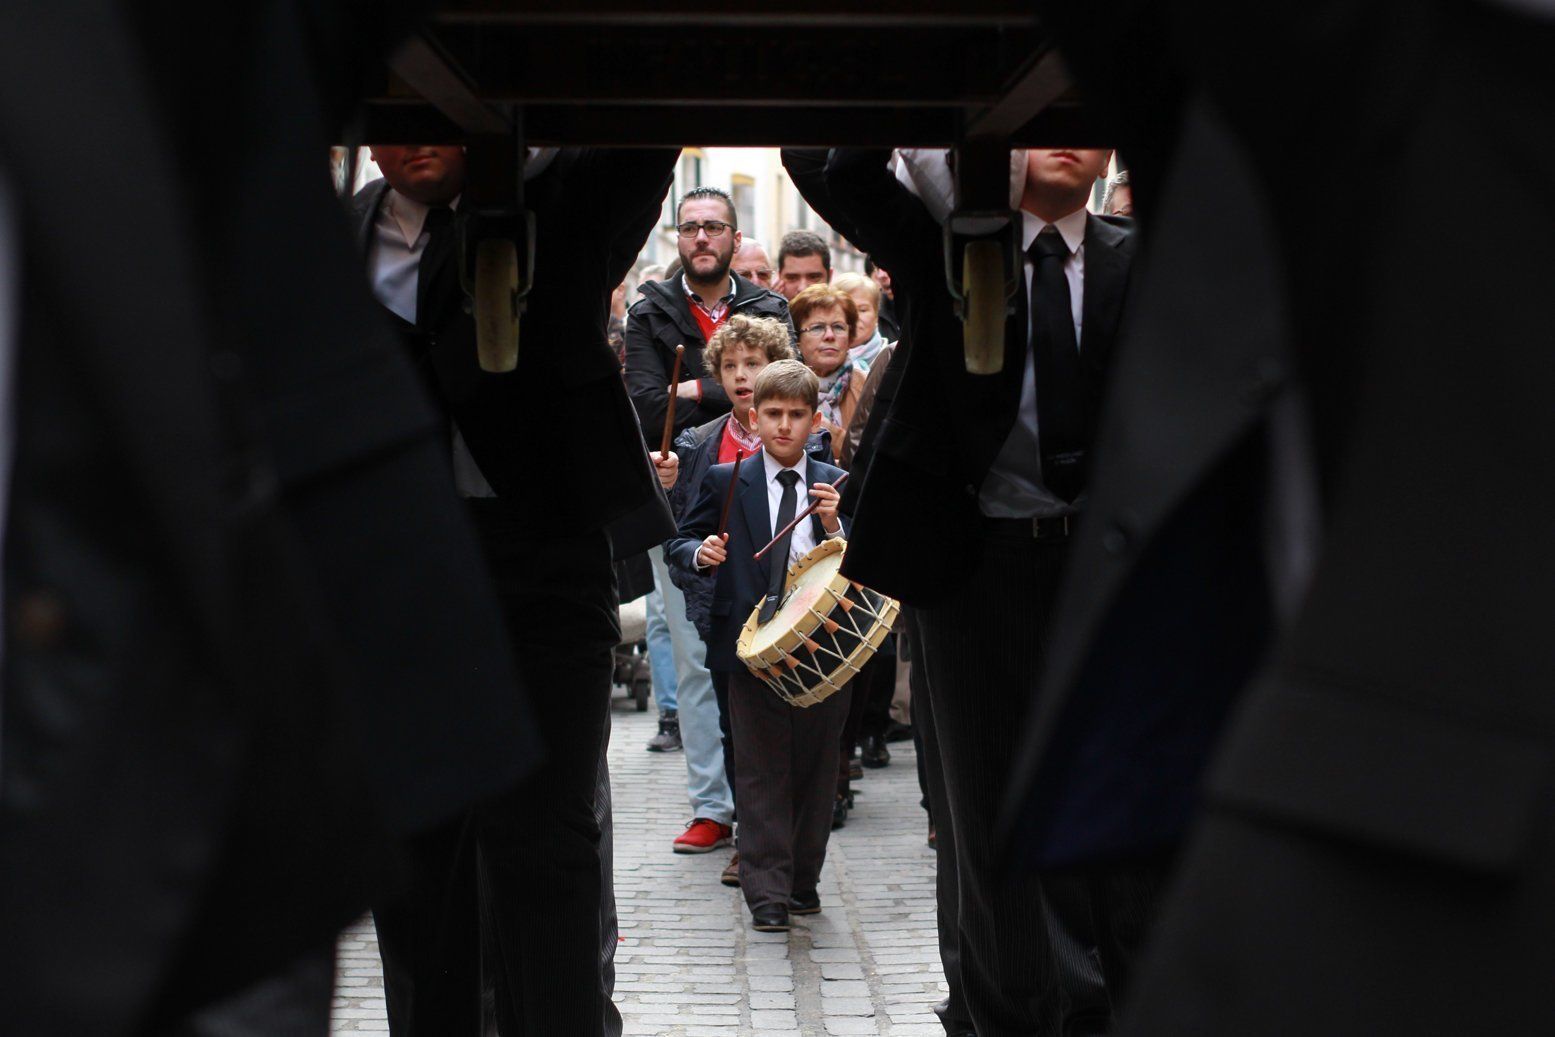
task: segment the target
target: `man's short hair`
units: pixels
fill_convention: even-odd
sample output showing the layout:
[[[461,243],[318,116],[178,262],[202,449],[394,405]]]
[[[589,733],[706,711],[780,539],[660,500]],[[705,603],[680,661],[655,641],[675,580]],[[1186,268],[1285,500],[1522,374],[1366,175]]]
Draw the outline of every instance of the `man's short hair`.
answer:
[[[698,186],[684,193],[676,207],[676,218],[678,222],[684,205],[689,201],[704,198],[716,198],[725,205],[729,214],[728,221],[733,229],[738,230],[738,217],[733,199],[728,192],[713,186]]]
[[[850,343],[857,330],[857,307],[849,294],[832,284],[814,284],[798,293],[789,304],[791,317],[796,330],[802,328],[809,319],[811,313],[818,309],[836,307],[842,310],[847,324]]]
[[[870,295],[877,310],[881,307],[883,293],[878,283],[871,278],[854,272],[846,272],[835,276],[831,282],[831,286],[851,296],[854,291],[863,290]]]
[[[1124,168],[1107,182],[1101,206],[1102,212],[1105,213],[1109,211],[1117,188],[1131,188],[1130,172]]]
[[[755,317],[743,314],[735,314],[715,333],[704,348],[703,359],[708,372],[713,378],[718,378],[724,352],[731,347],[743,347],[755,349],[764,353],[769,363],[796,358],[788,328],[781,320],[768,317]]]
[[[777,270],[781,272],[787,258],[791,256],[799,257],[813,255],[819,255],[822,259],[824,269],[830,272],[832,265],[830,249],[823,238],[814,232],[803,230],[793,230],[783,236],[775,262]]]
[[[758,408],[768,400],[798,400],[807,404],[813,412],[819,406],[819,378],[799,360],[785,359],[770,364],[757,376],[752,399],[752,406]]]

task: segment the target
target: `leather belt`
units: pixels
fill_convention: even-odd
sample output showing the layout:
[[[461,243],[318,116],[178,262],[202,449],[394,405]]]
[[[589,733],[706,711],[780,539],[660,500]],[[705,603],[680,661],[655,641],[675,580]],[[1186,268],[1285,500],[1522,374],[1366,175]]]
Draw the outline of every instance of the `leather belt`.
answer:
[[[1067,540],[1077,527],[1078,515],[1059,516],[1020,518],[1005,518],[983,517],[984,527],[988,532],[1011,537],[1020,536],[1045,541]]]

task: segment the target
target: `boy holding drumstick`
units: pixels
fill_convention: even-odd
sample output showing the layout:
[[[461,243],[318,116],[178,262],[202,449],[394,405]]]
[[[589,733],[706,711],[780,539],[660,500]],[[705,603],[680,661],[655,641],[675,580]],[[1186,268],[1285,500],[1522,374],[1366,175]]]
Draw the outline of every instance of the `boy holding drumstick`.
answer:
[[[675,565],[700,571],[717,568],[706,666],[727,674],[733,742],[739,747],[736,796],[740,813],[740,882],[757,931],[788,931],[790,914],[812,914],[821,910],[816,888],[831,827],[837,746],[848,709],[848,688],[807,709],[791,706],[750,674],[735,656],[736,641],[749,613],[760,603],[765,617],[774,611],[788,568],[824,539],[845,533],[834,486],[843,470],[805,455],[806,440],[820,426],[817,377],[798,361],[784,360],[768,365],[757,378],[750,407],[750,424],[761,440],[761,450],[739,464],[712,466],[667,550]],[[758,561],[753,555],[794,520],[812,500],[817,506]],[[726,529],[719,528],[726,497],[729,501]]]

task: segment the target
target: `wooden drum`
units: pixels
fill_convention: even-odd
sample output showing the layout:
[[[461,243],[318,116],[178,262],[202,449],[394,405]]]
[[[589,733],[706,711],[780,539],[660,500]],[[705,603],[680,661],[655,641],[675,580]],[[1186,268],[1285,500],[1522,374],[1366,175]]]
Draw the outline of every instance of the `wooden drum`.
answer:
[[[747,620],[735,646],[738,659],[756,676],[792,705],[805,707],[817,704],[844,687],[879,649],[892,628],[899,611],[899,602],[848,580],[839,572],[847,544],[842,538],[829,538],[810,551],[787,574],[783,602],[767,624],[758,624],[759,604]]]

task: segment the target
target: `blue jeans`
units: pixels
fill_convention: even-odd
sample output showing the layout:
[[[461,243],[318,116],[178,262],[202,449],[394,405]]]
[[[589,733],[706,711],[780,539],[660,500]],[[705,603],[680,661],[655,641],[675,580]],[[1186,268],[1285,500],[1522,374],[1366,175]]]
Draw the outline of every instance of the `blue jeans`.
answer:
[[[646,641],[654,698],[660,713],[677,710],[678,679],[673,654],[671,634],[666,618],[666,601],[661,588],[667,587],[679,595],[668,580],[667,573],[662,578],[656,568],[655,573],[656,588],[646,597]],[[662,549],[654,549],[661,553]]]
[[[664,614],[669,627],[680,696],[680,730],[688,776],[688,793],[693,818],[703,818],[724,824],[732,824],[734,804],[725,772],[718,706],[710,675],[705,665],[706,647],[695,627],[686,616],[684,595],[670,582],[663,549],[659,547],[650,552],[656,585],[663,590]]]

